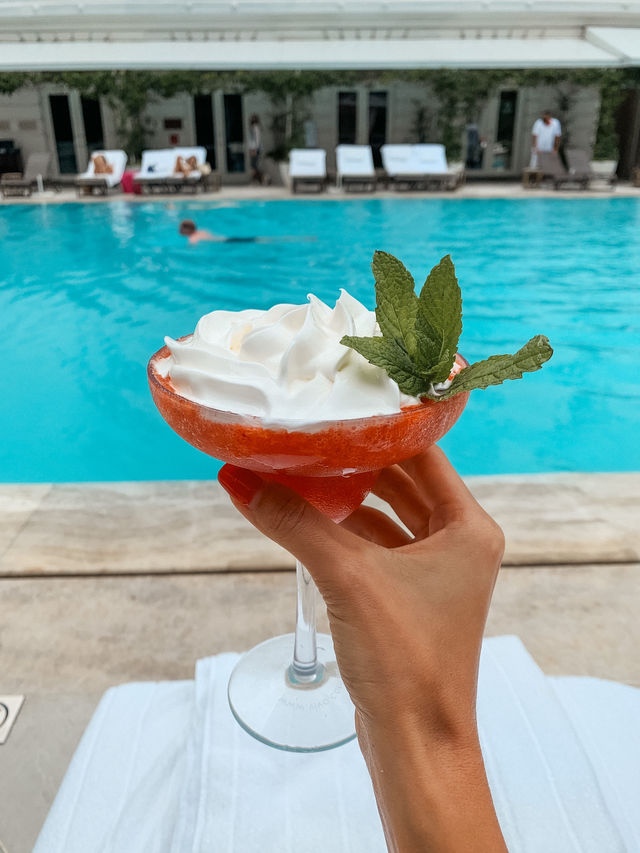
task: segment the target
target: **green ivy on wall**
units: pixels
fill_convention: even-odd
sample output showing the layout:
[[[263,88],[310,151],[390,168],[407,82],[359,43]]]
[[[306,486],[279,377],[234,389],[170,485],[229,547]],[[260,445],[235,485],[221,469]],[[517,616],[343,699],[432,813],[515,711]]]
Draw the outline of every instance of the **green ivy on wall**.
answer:
[[[328,86],[382,85],[399,81],[422,84],[436,96],[439,106],[435,119],[438,134],[452,160],[460,157],[463,126],[476,119],[488,98],[502,87],[512,88],[546,86],[556,90],[559,109],[578,87],[589,86],[599,89],[601,105],[594,155],[601,159],[618,159],[618,140],[615,127],[615,116],[627,89],[640,87],[640,69],[528,69],[524,70],[434,69],[436,70],[352,71],[154,71],[17,72],[0,74],[0,94],[10,94],[23,87],[47,83],[78,91],[88,97],[104,97],[114,111],[118,133],[130,154],[137,157],[145,146],[149,131],[144,118],[146,106],[160,98],[168,98],[180,93],[201,94],[219,90],[244,93],[261,92],[268,96],[273,107],[272,128],[274,139],[274,156],[283,157],[292,146],[300,143],[303,123],[308,114],[310,97],[318,90]]]

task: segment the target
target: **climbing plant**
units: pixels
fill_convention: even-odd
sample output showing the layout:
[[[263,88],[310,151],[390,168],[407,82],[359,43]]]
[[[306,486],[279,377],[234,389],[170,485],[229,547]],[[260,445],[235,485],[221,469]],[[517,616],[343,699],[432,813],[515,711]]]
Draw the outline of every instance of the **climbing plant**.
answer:
[[[182,92],[193,94],[206,93],[221,89],[243,93],[264,92],[272,104],[271,121],[274,140],[274,156],[281,156],[301,140],[303,126],[314,92],[328,86],[382,85],[397,81],[408,81],[425,86],[425,92],[434,95],[439,105],[433,116],[416,112],[416,128],[424,128],[425,121],[434,122],[439,136],[452,159],[460,156],[463,127],[469,123],[477,123],[481,111],[490,96],[502,87],[550,87],[556,94],[556,109],[569,115],[570,102],[580,87],[591,86],[599,91],[601,104],[594,156],[605,159],[617,159],[618,143],[615,125],[616,113],[628,89],[640,87],[640,69],[429,69],[428,70],[352,71],[309,70],[305,71],[154,71],[12,72],[0,74],[0,94],[10,94],[25,86],[52,83],[91,97],[103,96],[114,112],[118,133],[130,154],[138,155],[145,146],[150,129],[145,120],[146,107],[156,99],[171,97]],[[416,102],[416,110],[425,109],[421,102]]]

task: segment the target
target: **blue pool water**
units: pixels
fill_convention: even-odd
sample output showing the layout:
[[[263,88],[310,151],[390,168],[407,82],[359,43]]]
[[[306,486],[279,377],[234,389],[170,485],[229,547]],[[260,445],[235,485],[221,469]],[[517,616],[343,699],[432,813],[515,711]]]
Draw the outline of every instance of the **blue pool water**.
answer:
[[[215,308],[267,307],[281,301],[301,302],[310,290],[326,301],[334,301],[341,286],[373,308],[373,288],[368,264],[377,247],[399,255],[421,283],[427,270],[448,252],[452,253],[464,294],[464,325],[460,350],[471,360],[515,349],[537,332],[549,335],[556,355],[542,371],[507,386],[474,393],[461,420],[442,443],[463,474],[560,471],[640,470],[640,333],[640,201],[634,199],[402,200],[303,201],[254,203],[115,203],[44,206],[11,205],[0,208],[0,322],[3,342],[0,435],[0,480],[5,481],[75,481],[214,477],[219,465],[175,437],[154,409],[147,387],[145,369],[148,356],[163,344],[163,336],[190,333],[200,315]],[[278,242],[186,245],[177,234],[177,223],[187,215],[201,226],[230,236],[270,235],[308,238]]]

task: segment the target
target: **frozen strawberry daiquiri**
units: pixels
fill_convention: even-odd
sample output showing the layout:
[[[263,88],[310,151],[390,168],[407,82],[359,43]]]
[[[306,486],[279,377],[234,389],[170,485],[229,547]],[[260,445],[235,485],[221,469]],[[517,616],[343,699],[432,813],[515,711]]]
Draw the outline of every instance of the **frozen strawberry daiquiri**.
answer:
[[[356,508],[370,490],[380,468],[412,456],[439,439],[459,417],[469,395],[460,394],[443,403],[406,396],[382,369],[370,364],[357,352],[339,343],[344,334],[375,332],[375,315],[343,291],[333,310],[311,296],[307,305],[278,305],[268,311],[214,312],[201,319],[194,334],[177,341],[167,339],[167,346],[154,355],[149,364],[150,387],[157,407],[174,430],[195,447],[216,458],[260,472],[263,476],[289,485],[338,522]],[[452,370],[457,372],[465,363],[459,356]]]
[[[210,456],[256,471],[293,489],[338,522],[359,506],[382,468],[412,457],[442,437],[460,416],[472,388],[495,384],[541,366],[533,340],[514,356],[497,356],[470,366],[456,352],[461,326],[461,303],[453,266],[447,257],[431,273],[418,300],[410,273],[392,256],[376,252],[373,265],[378,303],[374,314],[343,290],[333,309],[311,295],[304,305],[281,304],[267,310],[215,311],[202,317],[192,335],[171,340],[149,360],[148,375],[153,398],[163,417],[181,437]],[[267,744],[295,751],[316,751],[337,746],[355,736],[353,710],[337,670],[330,636],[315,634],[314,584],[304,567],[298,562],[298,616],[295,634],[269,640],[247,653],[237,664],[228,686],[231,709],[246,730]]]
[[[458,418],[469,395],[461,394],[444,403],[407,398],[381,368],[370,365],[360,354],[338,343],[344,334],[374,332],[375,316],[344,292],[333,310],[312,297],[306,306],[278,305],[268,311],[215,312],[201,319],[193,335],[168,344],[151,358],[148,372],[153,399],[166,421],[181,437],[210,456],[251,469],[293,488],[338,522],[359,506],[371,489],[381,468],[413,455],[440,438]],[[272,745],[297,750],[326,749],[348,741],[355,735],[352,705],[340,679],[329,635],[315,635],[315,589],[307,571],[298,565],[299,596],[297,633],[265,642],[242,658],[228,685],[231,705],[238,720],[251,734]]]
[[[179,435],[203,452],[227,462],[257,471],[266,478],[283,483],[296,491],[336,521],[340,521],[357,508],[371,489],[380,470],[393,463],[411,457],[443,436],[458,418],[469,395],[461,394],[442,404],[431,401],[417,402],[391,415],[378,415],[347,420],[325,421],[303,426],[295,422],[266,423],[254,415],[237,416],[187,399],[175,390],[170,377],[161,372],[171,353],[166,346],[154,356],[149,365],[149,379],[154,401],[165,419]],[[459,356],[455,369],[465,365]]]

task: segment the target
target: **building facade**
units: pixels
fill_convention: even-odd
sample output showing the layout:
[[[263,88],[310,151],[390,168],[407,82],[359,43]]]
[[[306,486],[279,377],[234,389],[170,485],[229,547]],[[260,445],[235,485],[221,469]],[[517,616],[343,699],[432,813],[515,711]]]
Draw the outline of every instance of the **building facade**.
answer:
[[[516,178],[530,160],[531,127],[542,110],[549,107],[562,122],[565,142],[591,153],[595,142],[600,106],[598,89],[578,86],[560,98],[555,88],[502,87],[477,108],[477,114],[465,120],[445,115],[442,107],[426,85],[399,80],[385,83],[322,88],[296,106],[297,145],[325,148],[330,171],[335,165],[335,146],[341,143],[370,144],[376,165],[381,166],[379,150],[384,143],[437,142],[443,137],[455,140],[448,154],[450,161],[464,161],[470,176]],[[88,98],[76,91],[45,84],[0,96],[0,149],[12,143],[25,163],[30,153],[49,151],[52,155],[52,177],[72,175],[85,169],[92,150],[124,147],[117,117],[106,98]],[[248,131],[251,114],[257,114],[262,122],[264,152],[272,151],[277,141],[272,130],[275,118],[281,113],[263,93],[240,94],[236,92],[216,91],[204,94],[181,94],[168,99],[150,98],[143,116],[146,148],[163,148],[179,145],[204,145],[213,168],[220,173],[223,184],[246,183],[250,178]],[[277,168],[271,163],[272,176],[277,180]]]

